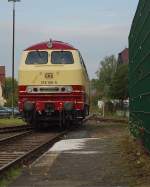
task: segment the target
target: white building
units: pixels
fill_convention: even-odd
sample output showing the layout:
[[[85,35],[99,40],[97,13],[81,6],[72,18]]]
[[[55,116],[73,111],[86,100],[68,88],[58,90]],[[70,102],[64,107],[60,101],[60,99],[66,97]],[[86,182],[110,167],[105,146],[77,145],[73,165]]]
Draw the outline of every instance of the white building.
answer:
[[[3,97],[2,89],[1,82],[0,83],[0,106],[5,106],[3,105],[7,102],[6,101]]]

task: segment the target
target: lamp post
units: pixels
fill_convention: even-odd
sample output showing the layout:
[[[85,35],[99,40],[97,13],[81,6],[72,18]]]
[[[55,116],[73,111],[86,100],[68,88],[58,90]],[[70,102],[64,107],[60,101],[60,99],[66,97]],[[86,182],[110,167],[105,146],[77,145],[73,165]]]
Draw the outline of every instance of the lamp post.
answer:
[[[13,2],[13,37],[12,52],[12,117],[14,117],[14,99],[15,91],[15,87],[14,82],[15,84],[14,79],[14,72],[15,58],[15,4],[16,2],[20,2],[20,0],[8,0],[8,2]]]

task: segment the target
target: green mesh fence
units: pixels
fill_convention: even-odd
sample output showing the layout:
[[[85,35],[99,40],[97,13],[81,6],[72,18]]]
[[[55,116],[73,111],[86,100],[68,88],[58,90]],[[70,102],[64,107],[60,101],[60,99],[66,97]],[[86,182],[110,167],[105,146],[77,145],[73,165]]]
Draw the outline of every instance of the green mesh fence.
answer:
[[[138,6],[132,25],[129,37],[129,57],[129,82],[130,104],[130,129],[132,133],[134,136],[142,139],[144,144],[146,148],[150,150],[150,0],[140,0]]]

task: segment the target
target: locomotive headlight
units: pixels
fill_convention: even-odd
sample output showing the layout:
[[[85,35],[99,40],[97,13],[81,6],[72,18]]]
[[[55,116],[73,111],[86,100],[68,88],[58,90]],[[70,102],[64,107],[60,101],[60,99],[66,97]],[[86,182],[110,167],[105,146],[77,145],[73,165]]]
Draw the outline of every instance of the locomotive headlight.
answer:
[[[28,87],[27,90],[28,93],[32,93],[32,88],[30,87]]]
[[[70,92],[69,93],[73,91],[72,86],[66,86],[65,89],[66,87],[66,92]]]

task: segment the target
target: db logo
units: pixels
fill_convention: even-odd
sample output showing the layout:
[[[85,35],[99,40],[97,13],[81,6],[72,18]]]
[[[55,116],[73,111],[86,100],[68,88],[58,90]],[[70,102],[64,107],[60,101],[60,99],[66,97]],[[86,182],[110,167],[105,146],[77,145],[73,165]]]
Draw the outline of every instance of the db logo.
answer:
[[[53,79],[53,73],[46,73],[45,76],[46,79]]]

